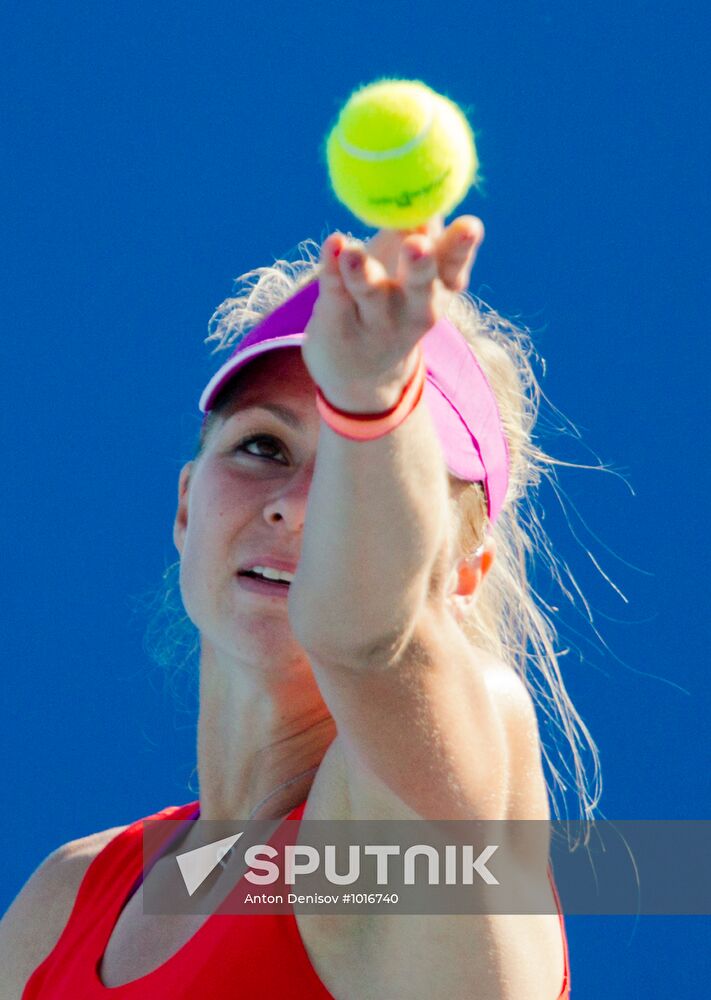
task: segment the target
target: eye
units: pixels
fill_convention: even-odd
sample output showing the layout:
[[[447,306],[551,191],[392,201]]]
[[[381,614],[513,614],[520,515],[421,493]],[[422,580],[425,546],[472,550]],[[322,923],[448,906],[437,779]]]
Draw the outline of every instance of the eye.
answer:
[[[271,459],[275,458],[274,452],[284,454],[280,441],[276,438],[270,435],[260,435],[247,436],[235,446],[234,451],[243,451],[253,457]],[[258,454],[247,450],[249,446],[255,444],[259,445],[259,450],[265,443],[273,454]]]

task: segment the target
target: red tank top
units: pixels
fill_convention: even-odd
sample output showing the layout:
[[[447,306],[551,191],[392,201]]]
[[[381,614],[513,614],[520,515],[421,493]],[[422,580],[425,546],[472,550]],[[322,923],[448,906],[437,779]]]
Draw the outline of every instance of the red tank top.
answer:
[[[99,966],[120,913],[143,879],[142,818],[113,838],[91,862],[80,885],[70,917],[54,949],[34,971],[22,992],[22,1000],[108,1000],[110,995],[118,1000],[193,1000],[197,997],[232,998],[237,995],[262,1000],[334,1000],[315,972],[306,951],[293,912],[288,914],[232,915],[216,913],[208,917],[195,934],[170,958],[145,976],[114,988],[105,986],[99,977]],[[182,806],[170,806],[143,819],[193,820],[198,815],[199,800]],[[569,1000],[568,948],[557,889],[550,879],[559,913],[564,949],[564,986],[556,1000]],[[305,806],[304,802],[289,813],[288,820],[300,820]],[[179,836],[178,830],[170,835],[169,841]]]

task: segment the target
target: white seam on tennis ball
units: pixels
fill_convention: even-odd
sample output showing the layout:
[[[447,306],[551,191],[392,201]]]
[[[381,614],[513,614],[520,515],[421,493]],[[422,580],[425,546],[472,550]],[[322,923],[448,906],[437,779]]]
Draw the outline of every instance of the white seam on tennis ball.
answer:
[[[366,150],[352,145],[343,137],[340,126],[336,131],[336,137],[344,151],[356,158],[373,162],[379,162],[404,156],[423,143],[432,127],[435,115],[435,101],[427,95],[421,95],[427,101],[428,117],[424,126],[416,136],[407,143],[397,148],[379,151]]]

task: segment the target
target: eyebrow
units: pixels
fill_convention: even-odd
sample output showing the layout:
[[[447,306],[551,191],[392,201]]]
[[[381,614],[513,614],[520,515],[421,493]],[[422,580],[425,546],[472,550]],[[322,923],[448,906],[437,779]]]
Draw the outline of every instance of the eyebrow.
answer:
[[[261,409],[271,413],[276,416],[293,429],[302,429],[303,425],[296,413],[289,408],[280,404],[267,402],[261,403],[249,403],[234,411],[230,416],[235,416],[248,410],[253,409]]]

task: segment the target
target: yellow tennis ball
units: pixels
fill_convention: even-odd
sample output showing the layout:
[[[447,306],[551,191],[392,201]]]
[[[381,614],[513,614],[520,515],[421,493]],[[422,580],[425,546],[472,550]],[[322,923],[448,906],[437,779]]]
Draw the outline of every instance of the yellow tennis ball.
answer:
[[[472,128],[459,106],[420,81],[385,78],[364,86],[354,92],[342,109],[325,142],[325,152],[330,181],[336,197],[366,224],[378,228],[410,229],[420,226],[437,214],[447,215],[461,202],[476,179],[478,161]]]

